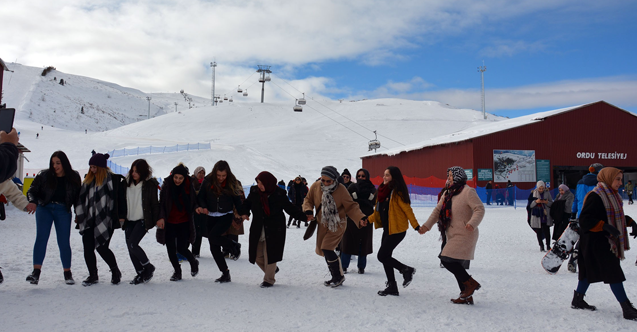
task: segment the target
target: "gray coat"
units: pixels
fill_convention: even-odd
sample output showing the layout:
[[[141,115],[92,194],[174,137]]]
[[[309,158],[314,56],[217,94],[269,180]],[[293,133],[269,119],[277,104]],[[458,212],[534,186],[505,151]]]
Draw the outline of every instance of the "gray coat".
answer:
[[[566,200],[564,212],[569,214],[572,213],[572,207],[574,199],[574,195],[571,191],[567,191],[564,195],[560,196],[559,193],[555,200]]]
[[[547,217],[547,221],[546,225],[550,227],[553,226],[553,220],[550,214],[550,206],[552,205],[553,201],[552,197],[549,190],[545,189],[545,197],[548,201],[548,203],[544,205],[544,209]],[[530,226],[533,228],[541,228],[541,222],[540,217],[534,216],[531,213],[530,222]],[[529,207],[532,209],[538,204],[534,201],[539,198],[539,194],[536,188],[532,194],[535,199],[530,203]]]

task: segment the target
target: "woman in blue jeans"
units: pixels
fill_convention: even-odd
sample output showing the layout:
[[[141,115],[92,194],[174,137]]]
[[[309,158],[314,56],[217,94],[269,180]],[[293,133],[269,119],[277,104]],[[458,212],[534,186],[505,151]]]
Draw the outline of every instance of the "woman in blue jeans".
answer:
[[[79,174],[73,170],[65,152],[57,151],[51,155],[49,169],[41,171],[34,180],[27,193],[29,204],[28,209],[36,208],[36,226],[37,232],[33,255],[33,272],[25,279],[32,284],[38,284],[42,266],[46,253],[46,249],[52,226],[54,223],[64,272],[64,279],[67,284],[75,284],[71,272],[71,249],[70,245],[71,217],[71,207],[75,204],[81,185],[81,180]]]

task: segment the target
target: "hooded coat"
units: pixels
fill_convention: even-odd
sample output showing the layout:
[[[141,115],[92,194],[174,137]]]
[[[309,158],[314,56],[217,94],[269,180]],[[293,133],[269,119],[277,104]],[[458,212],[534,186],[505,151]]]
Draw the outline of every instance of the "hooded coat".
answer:
[[[357,223],[348,217],[348,224],[342,240],[341,247],[342,252],[352,255],[368,255],[373,253],[373,227],[370,223],[366,226],[358,228]],[[356,173],[363,171],[366,175],[367,180],[362,180],[352,184],[347,188],[354,201],[358,203],[361,210],[367,217],[373,214],[377,195],[375,186],[369,180],[369,171],[362,169]]]

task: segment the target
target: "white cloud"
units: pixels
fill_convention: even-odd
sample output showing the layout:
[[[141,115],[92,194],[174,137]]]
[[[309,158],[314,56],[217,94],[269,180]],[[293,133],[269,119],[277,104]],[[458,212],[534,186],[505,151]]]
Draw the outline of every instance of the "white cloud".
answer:
[[[485,89],[485,96],[487,112],[494,112],[502,110],[519,110],[552,107],[560,107],[578,105],[603,100],[621,107],[637,107],[637,101],[637,78],[631,77],[609,77],[600,79],[587,79],[562,81],[508,88]],[[392,97],[419,100],[434,100],[457,107],[481,110],[481,93],[479,89],[462,89],[428,90],[413,91],[409,89],[391,89],[390,86],[410,86],[410,82],[398,83],[393,82],[372,92],[360,92],[356,95],[369,96],[373,98],[385,98]]]
[[[410,0],[397,2],[376,0],[339,1],[335,0],[248,0],[244,1],[164,0],[109,1],[101,0],[2,0],[0,16],[5,32],[0,40],[0,56],[7,60],[33,66],[53,65],[63,72],[89,76],[152,92],[185,90],[206,97],[210,88],[210,60],[217,59],[217,86],[229,91],[255,71],[255,64],[269,64],[286,67],[283,74],[293,76],[296,67],[346,59],[374,66],[407,59],[400,50],[415,48],[430,39],[440,39],[475,27],[485,21],[509,20],[524,14],[574,7],[600,9],[594,0],[494,0],[477,2],[472,0]],[[502,46],[486,52],[501,54],[516,52],[526,46]],[[308,89],[317,88],[309,78]],[[616,0],[604,2],[607,7]]]

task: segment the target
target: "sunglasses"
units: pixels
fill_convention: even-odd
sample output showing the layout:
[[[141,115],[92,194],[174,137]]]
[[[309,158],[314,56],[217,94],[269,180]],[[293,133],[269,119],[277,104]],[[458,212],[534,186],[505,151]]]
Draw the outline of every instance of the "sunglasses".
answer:
[[[344,175],[341,177],[346,178],[350,178],[350,176],[348,175]]]
[[[334,182],[333,180],[329,180],[321,179],[321,182],[324,184],[329,185],[333,183]]]
[[[364,175],[357,175],[357,178],[366,178],[366,176]]]

